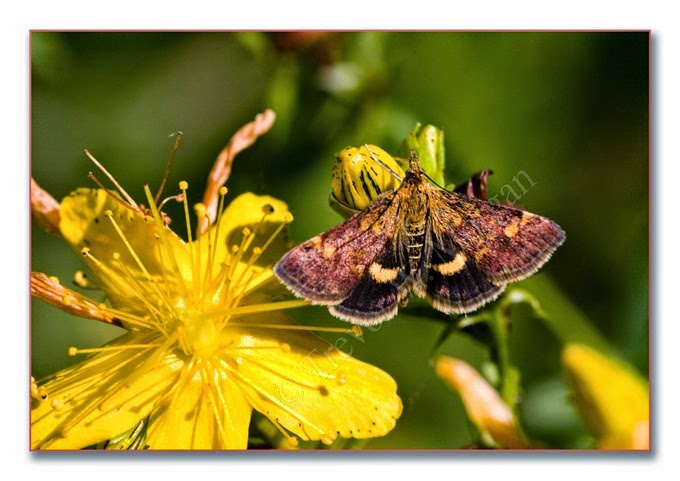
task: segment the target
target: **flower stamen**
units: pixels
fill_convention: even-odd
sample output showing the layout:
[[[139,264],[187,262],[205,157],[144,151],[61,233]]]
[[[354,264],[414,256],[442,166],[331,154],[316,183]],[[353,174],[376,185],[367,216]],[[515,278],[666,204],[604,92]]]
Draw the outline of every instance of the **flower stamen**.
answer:
[[[185,221],[187,234],[188,243],[191,245],[193,241],[188,203],[186,192],[188,188],[188,184],[186,181],[182,181],[179,183],[179,187],[182,192],[182,199],[185,217]],[[193,249],[190,249],[192,269],[192,273],[195,268],[193,253]]]
[[[242,260],[244,254],[251,242],[255,235],[253,230],[248,227],[244,227],[242,230],[242,237],[241,242],[239,246],[232,246],[233,257],[230,262],[231,268],[230,277],[232,277],[235,271],[236,267]]]
[[[168,178],[169,178],[170,173],[173,160],[178,149],[183,135],[183,131],[178,131],[170,136],[176,135],[176,140],[167,163],[165,172],[158,190],[156,196],[154,197],[154,201],[157,205],[159,200]]]
[[[206,367],[202,367],[201,374],[204,380],[203,389],[208,395],[212,402],[209,403],[212,409],[220,435],[223,440],[228,438],[225,423],[222,414],[228,412],[228,405],[220,387],[219,378],[219,373],[211,366],[209,366],[212,376],[208,374]]]
[[[222,215],[224,210],[224,200],[228,190],[224,185],[219,190],[219,196],[220,196],[218,209],[216,219],[216,225],[212,236],[209,240],[208,268],[206,270],[206,278],[210,276],[212,271],[211,267],[215,259],[217,244],[217,240],[219,237],[221,226]],[[206,215],[207,225],[211,225],[210,223],[211,219],[209,211],[206,211]],[[206,280],[206,287],[211,283],[207,280]]]
[[[157,322],[153,325],[163,332],[164,324],[163,320],[164,318],[163,314],[159,309],[159,308],[151,304],[147,298],[145,286],[138,281],[124,262],[120,261],[120,253],[113,253],[113,259],[122,269],[126,274],[126,279],[137,287],[133,291],[134,296],[146,306],[148,311],[154,318]],[[164,303],[167,309],[171,312],[173,312],[173,307],[166,298],[160,291],[157,284],[152,282],[151,284],[160,301]]]
[[[150,275],[145,267],[130,244],[115,220],[113,214],[111,210],[106,210],[103,215],[108,218],[117,232],[120,238],[123,242],[131,255],[140,269],[141,269],[147,280],[153,283],[153,281]]]
[[[316,332],[347,333],[348,329],[346,328],[339,328],[315,326],[308,326],[293,324],[278,324],[256,323],[240,323],[232,321],[228,323],[227,327],[238,328],[259,328],[270,329],[293,330]],[[357,337],[362,336],[360,331]],[[286,301],[279,303],[283,305]],[[350,329],[355,333],[357,332],[353,329]],[[287,301],[291,303],[297,301]],[[252,306],[243,306],[247,308]],[[239,312],[239,314],[243,314],[243,312]]]
[[[283,222],[279,224],[275,230],[272,234],[262,246],[260,252],[264,252],[278,235],[280,234],[284,227],[293,221],[293,216],[286,212],[283,217]],[[273,208],[272,211],[273,213]]]
[[[143,317],[102,304],[101,303],[99,310],[123,322],[129,327],[133,326],[142,329],[147,329],[163,328],[156,322],[149,322],[149,317]]]
[[[177,202],[183,202],[184,196],[182,193],[176,195],[167,197],[161,201],[158,205],[158,210],[162,210],[165,205],[170,201],[173,200]]]
[[[84,151],[87,156],[111,181],[128,203],[130,207],[131,205],[135,210],[140,211],[139,206],[135,202],[115,179],[90,153],[86,148]],[[96,179],[92,173],[88,175],[103,189],[110,194],[112,193],[107,189]],[[120,201],[115,195],[110,196],[117,199]]]
[[[79,270],[74,273],[73,279],[73,283],[77,286],[84,289],[90,287],[90,281],[84,272],[80,270]]]
[[[74,347],[69,347],[68,351],[68,355],[72,357],[81,354],[97,353],[101,352],[110,351],[123,351],[129,349],[147,349],[159,346],[156,344],[126,344],[124,345],[106,346],[95,348],[87,348],[81,349]]]
[[[39,400],[44,401],[48,398],[48,394],[47,389],[43,386],[39,387],[34,377],[31,375],[31,396],[35,399]]]
[[[96,258],[90,253],[90,249],[87,247],[83,247],[80,252],[83,256],[89,259],[93,262],[98,266],[102,266],[103,264]]]

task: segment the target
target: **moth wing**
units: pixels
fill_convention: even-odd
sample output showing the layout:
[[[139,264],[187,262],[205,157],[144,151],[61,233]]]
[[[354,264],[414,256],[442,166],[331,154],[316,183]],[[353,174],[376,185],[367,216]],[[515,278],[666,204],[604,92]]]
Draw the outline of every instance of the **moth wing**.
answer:
[[[446,249],[451,247],[448,239],[452,238],[458,248],[491,283],[499,286],[507,283],[521,280],[536,272],[550,257],[557,248],[564,242],[565,234],[558,224],[547,218],[511,207],[502,206],[477,199],[446,191],[437,191],[432,199],[436,206],[432,210],[432,227],[434,242]]]
[[[376,325],[397,315],[398,304],[409,295],[412,280],[407,271],[408,261],[406,246],[401,240],[398,233],[382,245],[382,250],[366,268],[360,281],[352,290],[347,298],[340,303],[329,308],[330,312],[341,319],[360,325]]]
[[[385,246],[391,242],[396,230],[396,217],[400,204],[395,201],[394,190],[381,195],[368,207],[345,222],[299,245],[284,255],[274,268],[275,275],[296,295],[317,304],[330,305],[337,304],[346,299],[362,280],[366,270],[376,257],[385,251]]]
[[[426,231],[427,238],[425,244],[428,248],[424,253],[414,286],[414,290],[418,296],[427,299],[438,310],[445,313],[452,313],[461,314],[470,312],[497,298],[505,288],[505,284],[497,285],[489,281],[473,259],[457,244],[452,235],[437,235],[430,227]]]

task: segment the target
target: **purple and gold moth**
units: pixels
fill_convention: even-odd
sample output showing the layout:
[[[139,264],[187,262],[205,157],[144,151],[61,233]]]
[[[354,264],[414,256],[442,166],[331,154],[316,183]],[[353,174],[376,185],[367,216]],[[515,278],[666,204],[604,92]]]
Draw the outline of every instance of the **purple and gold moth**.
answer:
[[[471,312],[498,297],[508,283],[521,280],[535,273],[564,241],[565,233],[556,223],[545,217],[432,186],[420,168],[416,155],[412,154],[409,160],[409,169],[398,187],[382,193],[367,207],[343,223],[299,245],[284,255],[274,268],[274,273],[295,295],[320,305],[326,305],[335,317],[360,325],[375,325],[396,316],[399,305],[405,306],[411,293],[429,301],[435,309],[445,313],[463,314]]]

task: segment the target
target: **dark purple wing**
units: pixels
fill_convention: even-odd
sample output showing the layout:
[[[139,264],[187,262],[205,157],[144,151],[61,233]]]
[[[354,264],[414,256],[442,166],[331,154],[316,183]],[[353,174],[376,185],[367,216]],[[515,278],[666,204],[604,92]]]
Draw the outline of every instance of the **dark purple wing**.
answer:
[[[296,295],[317,304],[330,305],[338,304],[349,297],[351,293],[362,281],[368,269],[378,256],[384,255],[387,245],[392,245],[396,228],[396,216],[399,209],[399,203],[395,201],[394,190],[381,195],[367,208],[343,223],[299,245],[284,255],[274,268],[275,275]]]
[[[340,318],[361,325],[374,325],[394,317],[397,313],[399,303],[409,295],[412,280],[407,271],[408,259],[407,247],[397,236],[385,243],[382,250],[367,267],[360,281],[353,289],[347,298],[340,303],[329,307],[330,312]]]
[[[446,239],[451,238],[455,245],[465,256],[466,261],[471,261],[487,280],[496,285],[501,285],[523,279],[536,272],[550,257],[555,250],[564,242],[565,233],[556,223],[547,218],[514,208],[499,205],[447,191],[436,191],[432,197],[432,230],[435,243],[448,248],[450,242]]]
[[[452,313],[461,314],[471,312],[494,299],[504,290],[505,284],[497,285],[489,281],[477,265],[474,259],[466,254],[452,236],[447,235],[437,236],[430,227],[427,232],[433,237],[426,240],[426,244],[431,247],[421,261],[414,289],[417,295],[430,301],[435,309],[448,314]]]

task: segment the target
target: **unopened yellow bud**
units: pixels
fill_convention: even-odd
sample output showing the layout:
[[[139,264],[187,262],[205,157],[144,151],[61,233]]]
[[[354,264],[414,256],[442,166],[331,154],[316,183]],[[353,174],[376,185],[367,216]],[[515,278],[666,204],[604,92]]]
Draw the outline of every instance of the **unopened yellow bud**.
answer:
[[[402,183],[393,175],[395,174],[400,178],[404,177],[405,173],[392,156],[379,147],[372,145],[357,147],[347,147],[336,154],[336,162],[332,172],[331,185],[331,205],[343,215],[348,216],[364,209],[383,192],[394,189]],[[392,173],[387,170],[388,167]]]
[[[565,368],[567,383],[572,393],[572,398],[588,427],[599,440],[599,447],[605,449],[649,449],[649,396],[647,384],[632,368],[587,346],[578,344],[568,344],[562,352],[562,361]]]
[[[461,398],[470,421],[483,433],[488,434],[500,447],[512,449],[522,449],[528,447],[527,443],[523,440],[519,432],[511,409],[502,399],[496,390],[474,369],[463,361],[445,356],[440,356],[435,363],[435,372],[448,386],[459,394]]]

